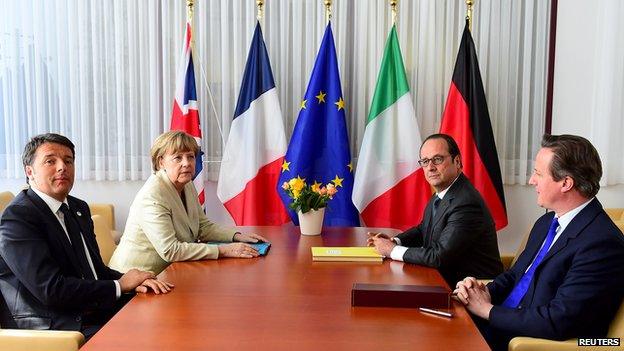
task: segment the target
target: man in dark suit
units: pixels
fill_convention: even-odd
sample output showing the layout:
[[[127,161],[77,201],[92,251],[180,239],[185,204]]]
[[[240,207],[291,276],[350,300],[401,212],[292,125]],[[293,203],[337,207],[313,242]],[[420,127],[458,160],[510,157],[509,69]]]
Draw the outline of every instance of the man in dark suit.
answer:
[[[0,223],[0,291],[6,305],[0,323],[4,327],[31,329],[52,329],[81,331],[89,339],[128,299],[124,293],[153,291],[157,293],[168,293],[173,285],[157,280],[152,273],[135,270],[122,274],[105,266],[100,256],[87,203],[69,195],[74,179],[74,146],[69,139],[57,134],[45,134],[33,137],[24,149],[23,162],[30,187],[18,194],[3,213]]]
[[[476,322],[493,350],[507,350],[509,341],[516,336],[526,336],[559,340],[575,337],[605,337],[608,327],[624,296],[624,237],[602,208],[601,204],[595,197],[600,187],[599,182],[602,175],[601,161],[597,152],[590,142],[579,136],[565,135],[555,136],[545,135],[535,161],[535,168],[529,183],[536,187],[538,205],[552,211],[539,218],[532,229],[526,247],[513,267],[499,276],[486,286],[470,276],[458,283],[454,294],[477,317]]]
[[[450,136],[443,134],[434,134],[425,139],[420,150],[420,163],[424,170],[426,179],[436,192],[427,205],[422,222],[418,225],[392,238],[383,233],[369,233],[368,244],[375,247],[378,252],[393,259],[437,268],[450,286],[455,286],[457,281],[468,275],[484,278],[493,277],[501,273],[503,269],[498,248],[494,222],[485,203],[479,193],[462,173],[461,156],[457,144]]]

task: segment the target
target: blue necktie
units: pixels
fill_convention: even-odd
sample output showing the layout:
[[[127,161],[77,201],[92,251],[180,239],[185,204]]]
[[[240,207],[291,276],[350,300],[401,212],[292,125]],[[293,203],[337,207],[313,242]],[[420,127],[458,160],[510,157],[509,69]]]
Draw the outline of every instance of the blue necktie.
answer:
[[[505,300],[502,305],[506,307],[516,308],[526,293],[535,271],[547,253],[552,243],[559,225],[558,220],[555,216],[551,223],[551,224],[543,245],[528,270],[524,274],[509,295]]]

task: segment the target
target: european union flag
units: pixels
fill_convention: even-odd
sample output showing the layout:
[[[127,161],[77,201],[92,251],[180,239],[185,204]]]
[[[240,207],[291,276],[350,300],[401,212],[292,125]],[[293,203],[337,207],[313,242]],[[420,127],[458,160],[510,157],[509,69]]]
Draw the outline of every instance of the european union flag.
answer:
[[[328,24],[322,41],[305,95],[301,103],[299,115],[291,138],[282,168],[282,172],[278,184],[278,191],[286,207],[293,222],[298,225],[297,214],[288,207],[291,200],[281,187],[282,183],[298,176],[306,180],[307,184],[319,183],[326,184],[332,182],[339,191],[329,203],[325,212],[324,226],[359,226],[359,215],[351,200],[353,185],[353,174],[348,137],[345,119],[345,102],[343,98],[333,36],[330,23]]]

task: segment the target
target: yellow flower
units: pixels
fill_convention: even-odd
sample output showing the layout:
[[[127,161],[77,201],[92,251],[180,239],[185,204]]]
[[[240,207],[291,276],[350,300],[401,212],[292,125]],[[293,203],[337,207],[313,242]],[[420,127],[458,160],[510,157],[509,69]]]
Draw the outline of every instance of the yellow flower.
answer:
[[[292,178],[289,182],[290,187],[293,191],[293,193],[299,194],[304,187],[305,185],[304,179],[302,179],[298,176],[297,178]]]
[[[281,184],[281,187],[284,191],[292,200],[288,207],[295,211],[301,211],[302,213],[306,213],[311,210],[315,210],[326,207],[329,200],[336,194],[338,190],[335,185],[331,182],[324,186],[316,180],[311,184],[306,184],[305,179],[298,175],[297,177]]]
[[[322,184],[315,181],[314,184],[311,185],[311,190],[316,193],[320,193],[320,187]]]

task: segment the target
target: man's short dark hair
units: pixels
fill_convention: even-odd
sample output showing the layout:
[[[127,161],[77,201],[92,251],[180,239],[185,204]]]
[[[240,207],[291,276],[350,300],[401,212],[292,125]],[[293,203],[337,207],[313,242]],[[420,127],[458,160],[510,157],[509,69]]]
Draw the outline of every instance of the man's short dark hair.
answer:
[[[574,180],[574,186],[584,197],[589,199],[594,197],[598,192],[600,188],[599,182],[602,176],[602,164],[598,152],[588,140],[582,137],[573,135],[553,135],[545,134],[542,140],[541,147],[550,149],[554,154],[549,168],[552,176],[555,181],[559,181],[568,176]]]
[[[67,147],[71,150],[73,158],[75,158],[75,146],[69,139],[64,136],[58,134],[50,133],[45,133],[33,137],[26,145],[23,152],[22,157],[23,167],[32,166],[35,157],[36,151],[42,144],[46,143],[54,143],[62,145]]]
[[[456,142],[450,135],[440,133],[438,134],[433,134],[427,137],[422,143],[419,152],[422,150],[422,146],[429,140],[436,139],[441,139],[445,140],[447,145],[448,151],[451,157],[451,160],[454,160],[456,156],[460,156],[460,163],[461,161],[461,157],[460,150]]]

